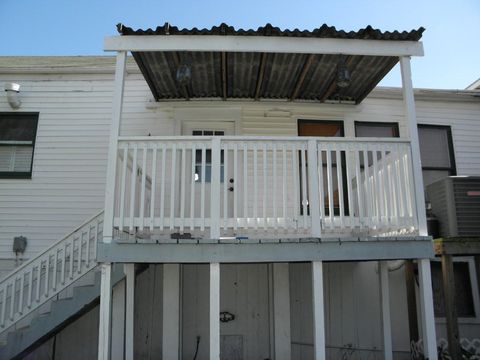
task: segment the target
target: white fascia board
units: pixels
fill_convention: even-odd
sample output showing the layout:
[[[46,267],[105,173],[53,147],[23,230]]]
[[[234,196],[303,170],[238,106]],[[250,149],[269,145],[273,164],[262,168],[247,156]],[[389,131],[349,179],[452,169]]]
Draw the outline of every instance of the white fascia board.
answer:
[[[424,56],[423,43],[416,41],[361,40],[353,39],[310,38],[265,36],[203,35],[130,35],[126,36],[117,36],[104,38],[104,51],[204,51],[247,52],[288,53],[303,53],[359,55],[384,56]]]

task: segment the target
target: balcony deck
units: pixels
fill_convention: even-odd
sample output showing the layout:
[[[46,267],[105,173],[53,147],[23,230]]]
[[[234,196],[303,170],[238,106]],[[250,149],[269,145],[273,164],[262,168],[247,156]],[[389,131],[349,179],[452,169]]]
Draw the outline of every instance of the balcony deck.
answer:
[[[399,139],[382,140],[366,138],[258,137],[215,137],[183,136],[179,137],[119,137],[116,175],[114,223],[114,237],[117,242],[177,243],[179,239],[192,242],[199,242],[208,239],[236,242],[274,239],[337,238],[404,237],[417,235],[418,225],[413,185],[410,142]]]

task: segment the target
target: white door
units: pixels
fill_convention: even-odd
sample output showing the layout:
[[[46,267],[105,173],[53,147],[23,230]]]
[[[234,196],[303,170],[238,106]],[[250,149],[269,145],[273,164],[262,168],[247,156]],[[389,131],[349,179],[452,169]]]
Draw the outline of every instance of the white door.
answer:
[[[205,169],[202,169],[202,151],[197,149],[194,154],[195,158],[194,215],[195,218],[202,218],[203,213],[207,218],[210,213],[210,194],[211,188],[210,184],[211,178],[211,151],[207,150],[205,154]],[[221,175],[220,212],[222,219],[220,223],[223,228],[223,216],[231,217],[233,213],[233,193],[235,190],[235,179],[233,179],[233,168],[230,164],[233,164],[231,152],[228,152],[228,156],[224,160],[224,155],[222,151],[221,160]],[[182,124],[182,135],[187,136],[225,136],[234,135],[235,131],[235,123],[231,121],[184,121]],[[225,186],[227,189],[227,205],[225,209],[224,192]],[[224,164],[226,160],[229,164],[228,169],[226,175],[224,172]],[[202,205],[204,206],[203,212]]]

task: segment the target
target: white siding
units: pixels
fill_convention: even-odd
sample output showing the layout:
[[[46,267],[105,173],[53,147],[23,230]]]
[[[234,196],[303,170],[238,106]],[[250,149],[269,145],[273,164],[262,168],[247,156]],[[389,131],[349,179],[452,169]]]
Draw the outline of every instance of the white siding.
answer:
[[[82,74],[0,74],[0,83],[13,81],[22,84],[22,106],[20,111],[40,113],[32,176],[29,180],[0,179],[0,259],[14,258],[11,248],[13,236],[24,235],[29,241],[26,258],[36,253],[103,208],[108,137],[110,120],[113,74],[88,73]],[[296,135],[298,118],[344,120],[346,136],[354,136],[354,121],[399,121],[401,137],[408,136],[403,120],[403,104],[401,99],[373,97],[368,98],[360,105],[295,104],[279,102],[243,102],[239,101],[217,102],[171,102],[152,107],[146,105],[152,96],[141,74],[134,72],[127,75],[123,120],[121,130],[121,135],[169,135],[180,134],[181,124],[186,109],[192,114],[202,108],[202,120],[225,120],[225,114],[230,111],[235,114],[237,135]],[[418,123],[452,125],[457,170],[459,175],[480,175],[480,144],[477,140],[480,129],[480,102],[417,100]],[[0,111],[12,111],[4,96],[0,96]]]

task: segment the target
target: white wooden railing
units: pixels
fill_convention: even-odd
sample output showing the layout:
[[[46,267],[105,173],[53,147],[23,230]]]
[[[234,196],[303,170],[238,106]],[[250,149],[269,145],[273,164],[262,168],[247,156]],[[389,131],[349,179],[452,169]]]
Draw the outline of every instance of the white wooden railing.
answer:
[[[213,238],[258,234],[262,236],[327,236],[331,234],[347,234],[386,235],[414,233],[418,227],[413,187],[411,151],[409,142],[397,139],[364,139],[291,137],[185,137],[123,137],[119,138],[116,196],[113,224],[123,234],[163,234],[190,232]],[[133,167],[121,160],[132,158]]]
[[[0,332],[5,330],[22,318],[29,314],[91,270],[97,265],[96,258],[97,245],[98,239],[102,237],[103,227],[103,211],[87,221],[75,230],[48,248],[13,271],[0,281]]]

